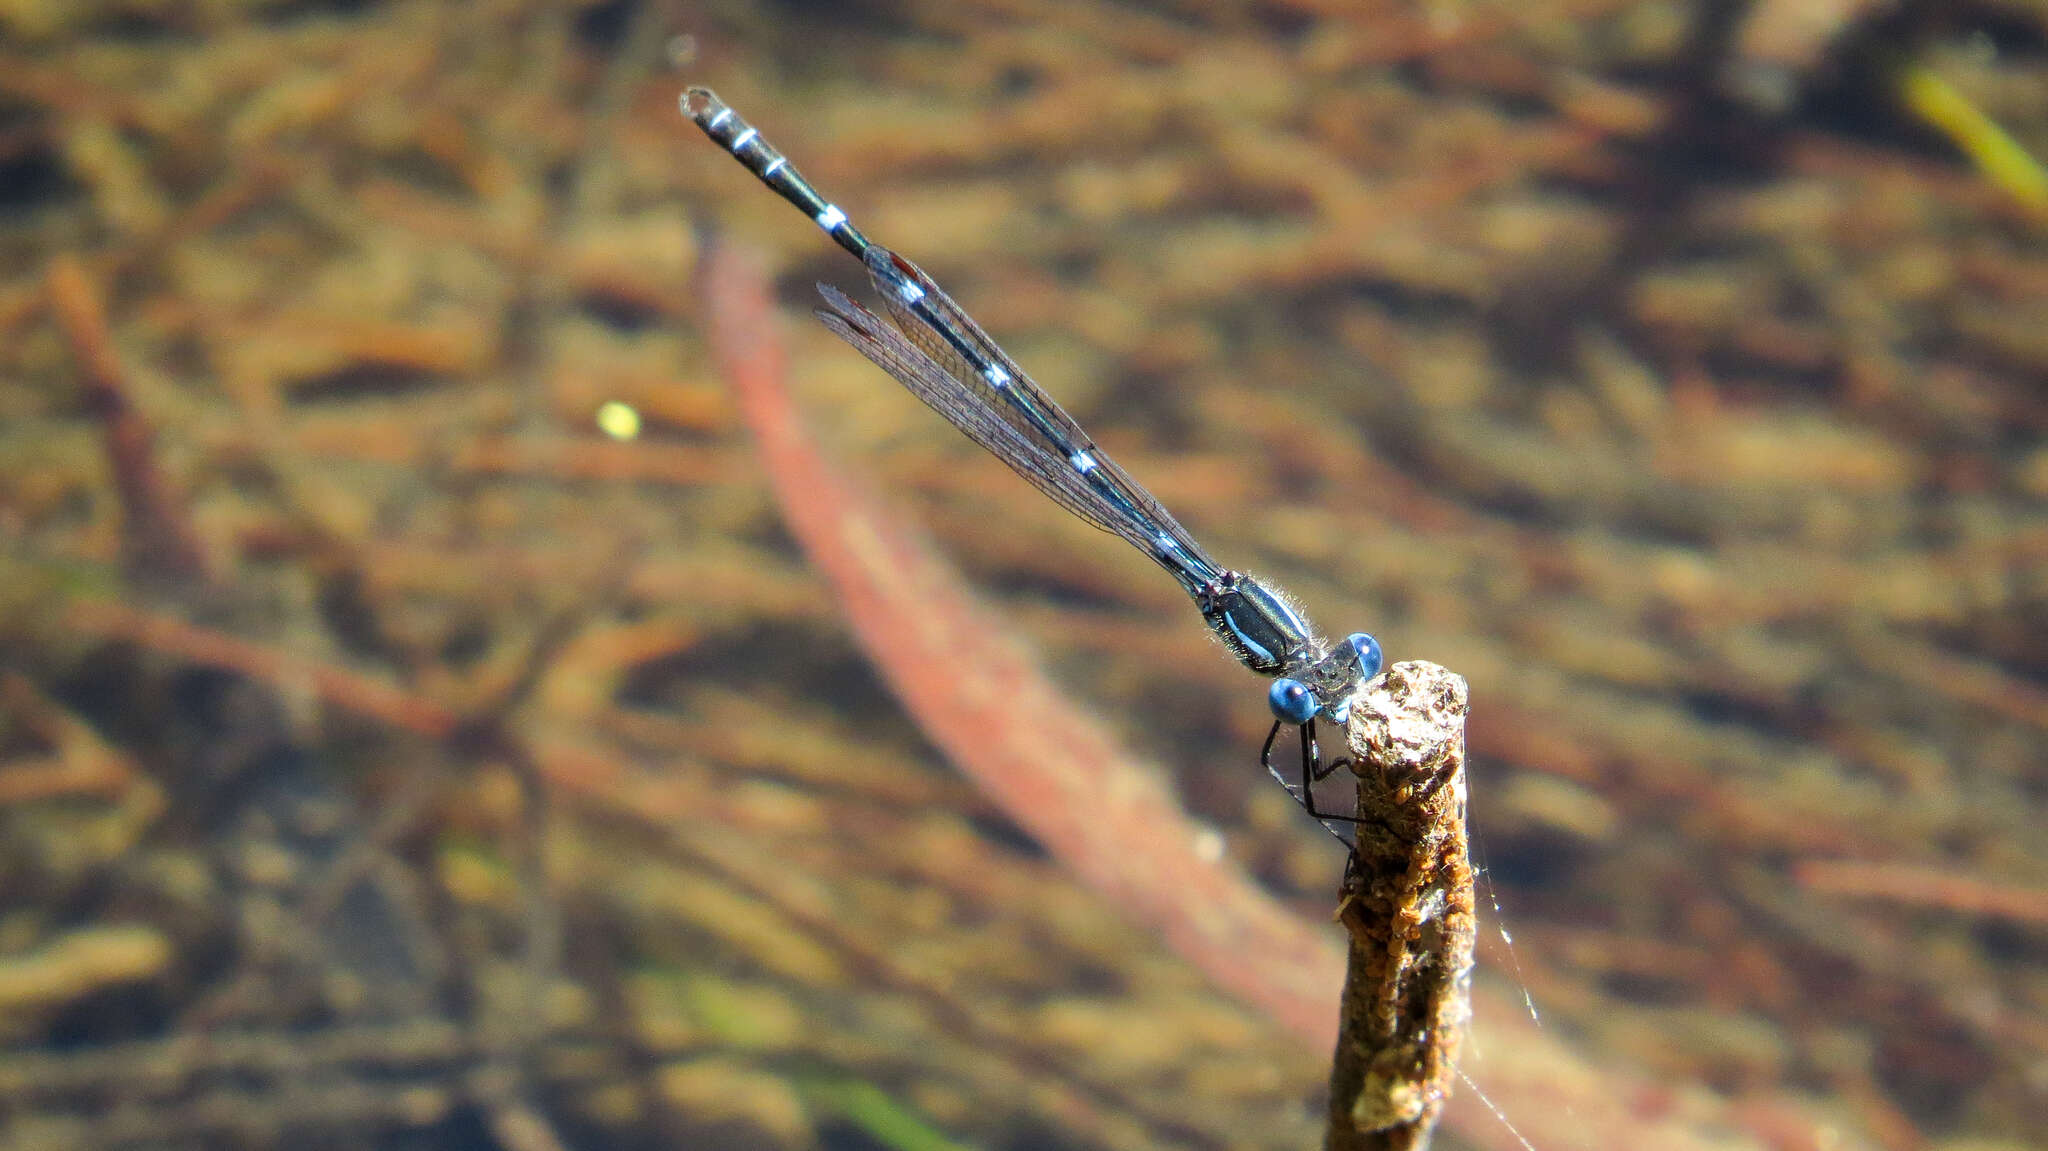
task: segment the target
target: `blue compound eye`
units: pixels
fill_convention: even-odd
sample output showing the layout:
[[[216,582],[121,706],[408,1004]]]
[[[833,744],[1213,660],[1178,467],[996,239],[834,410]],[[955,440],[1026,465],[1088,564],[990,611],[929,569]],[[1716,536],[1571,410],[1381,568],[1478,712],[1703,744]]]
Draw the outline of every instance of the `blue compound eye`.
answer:
[[[1269,690],[1269,706],[1276,718],[1285,723],[1300,725],[1306,724],[1318,714],[1322,706],[1316,695],[1300,682],[1292,679],[1282,678],[1275,680]]]
[[[1378,641],[1369,633],[1352,633],[1345,642],[1356,652],[1363,678],[1370,679],[1378,674],[1383,665],[1383,653]]]

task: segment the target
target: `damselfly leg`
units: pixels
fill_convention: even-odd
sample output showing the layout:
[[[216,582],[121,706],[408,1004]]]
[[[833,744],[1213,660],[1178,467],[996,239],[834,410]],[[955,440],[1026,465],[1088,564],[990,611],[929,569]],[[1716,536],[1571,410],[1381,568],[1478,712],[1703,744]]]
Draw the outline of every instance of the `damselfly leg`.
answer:
[[[1356,815],[1320,810],[1316,803],[1314,786],[1338,771],[1350,767],[1353,761],[1347,755],[1325,763],[1321,759],[1315,719],[1311,718],[1295,727],[1299,733],[1301,759],[1298,771],[1298,784],[1273,762],[1272,755],[1282,729],[1290,725],[1281,720],[1275,722],[1263,744],[1260,757],[1261,765],[1297,799],[1309,813],[1341,840],[1347,839],[1331,824],[1336,823],[1354,824],[1362,822]]]

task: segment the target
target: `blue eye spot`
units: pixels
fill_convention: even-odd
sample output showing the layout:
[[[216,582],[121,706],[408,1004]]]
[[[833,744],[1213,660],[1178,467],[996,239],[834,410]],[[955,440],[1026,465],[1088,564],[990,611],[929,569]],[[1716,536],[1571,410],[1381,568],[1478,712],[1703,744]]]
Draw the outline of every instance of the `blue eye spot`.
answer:
[[[1352,633],[1346,641],[1356,654],[1363,678],[1369,679],[1377,675],[1382,668],[1383,660],[1382,650],[1377,640],[1368,633]]]
[[[1275,679],[1269,691],[1268,702],[1273,714],[1283,722],[1296,725],[1305,724],[1315,717],[1321,709],[1321,701],[1301,682],[1286,678]]]

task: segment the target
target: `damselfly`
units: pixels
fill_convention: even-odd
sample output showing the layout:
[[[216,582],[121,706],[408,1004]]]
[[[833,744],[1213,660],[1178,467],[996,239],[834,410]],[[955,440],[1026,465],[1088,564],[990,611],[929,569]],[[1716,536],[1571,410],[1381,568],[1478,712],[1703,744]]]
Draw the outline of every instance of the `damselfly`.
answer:
[[[1144,551],[1180,583],[1222,644],[1248,669],[1274,679],[1267,698],[1275,721],[1261,751],[1261,764],[1334,834],[1346,839],[1335,824],[1357,822],[1354,816],[1317,809],[1312,786],[1349,761],[1322,762],[1316,735],[1318,718],[1344,724],[1354,695],[1381,669],[1381,648],[1371,635],[1356,632],[1337,645],[1326,644],[1281,593],[1252,576],[1218,565],[1156,499],[1099,449],[1078,424],[1017,365],[936,283],[909,260],[869,240],[751,126],[707,89],[691,88],[681,96],[682,112],[761,181],[808,215],[844,249],[863,262],[894,326],[828,285],[818,285],[826,304],[816,312],[826,326],[988,451],[1069,511]],[[1288,724],[1299,729],[1302,767],[1293,781],[1272,763],[1273,745]]]

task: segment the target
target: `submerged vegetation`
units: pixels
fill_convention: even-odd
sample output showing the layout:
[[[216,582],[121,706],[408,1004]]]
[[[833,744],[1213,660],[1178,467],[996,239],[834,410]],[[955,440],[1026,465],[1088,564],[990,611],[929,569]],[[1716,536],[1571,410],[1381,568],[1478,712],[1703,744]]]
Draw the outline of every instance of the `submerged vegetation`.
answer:
[[[1256,683],[1214,652],[1171,584],[1001,471],[809,324],[774,329],[803,408],[926,524],[998,611],[965,617],[973,641],[1010,654],[997,702],[1043,691],[1003,622],[1173,778],[1145,785],[1210,828],[1181,845],[1246,871],[1298,957],[1161,943],[1131,892],[1099,892],[1184,824],[1130,812],[1129,855],[1088,884],[894,701],[768,495],[801,465],[758,448],[708,346],[712,299],[693,282],[701,224],[768,251],[791,301],[834,261],[675,115],[676,60],[735,100],[872,228],[917,257],[1215,549],[1472,684],[1470,784],[1482,917],[1469,1074],[1538,1147],[2025,1147],[2048,1123],[2036,1072],[2048,1047],[2048,764],[2048,237],[2034,193],[2048,142],[2048,17],[2037,3],[1595,1],[1356,5],[892,3],[18,3],[0,3],[0,1111],[3,1147],[346,1145],[609,1146],[1305,1146],[1319,1137],[1339,929],[1326,923],[1339,856],[1252,762],[1267,721]],[[1460,1090],[1438,1147],[1509,1146],[1493,1117]],[[1001,708],[972,738],[1056,748],[1071,735]],[[609,404],[638,416],[630,438],[599,429]],[[937,687],[988,684],[939,661]]]

